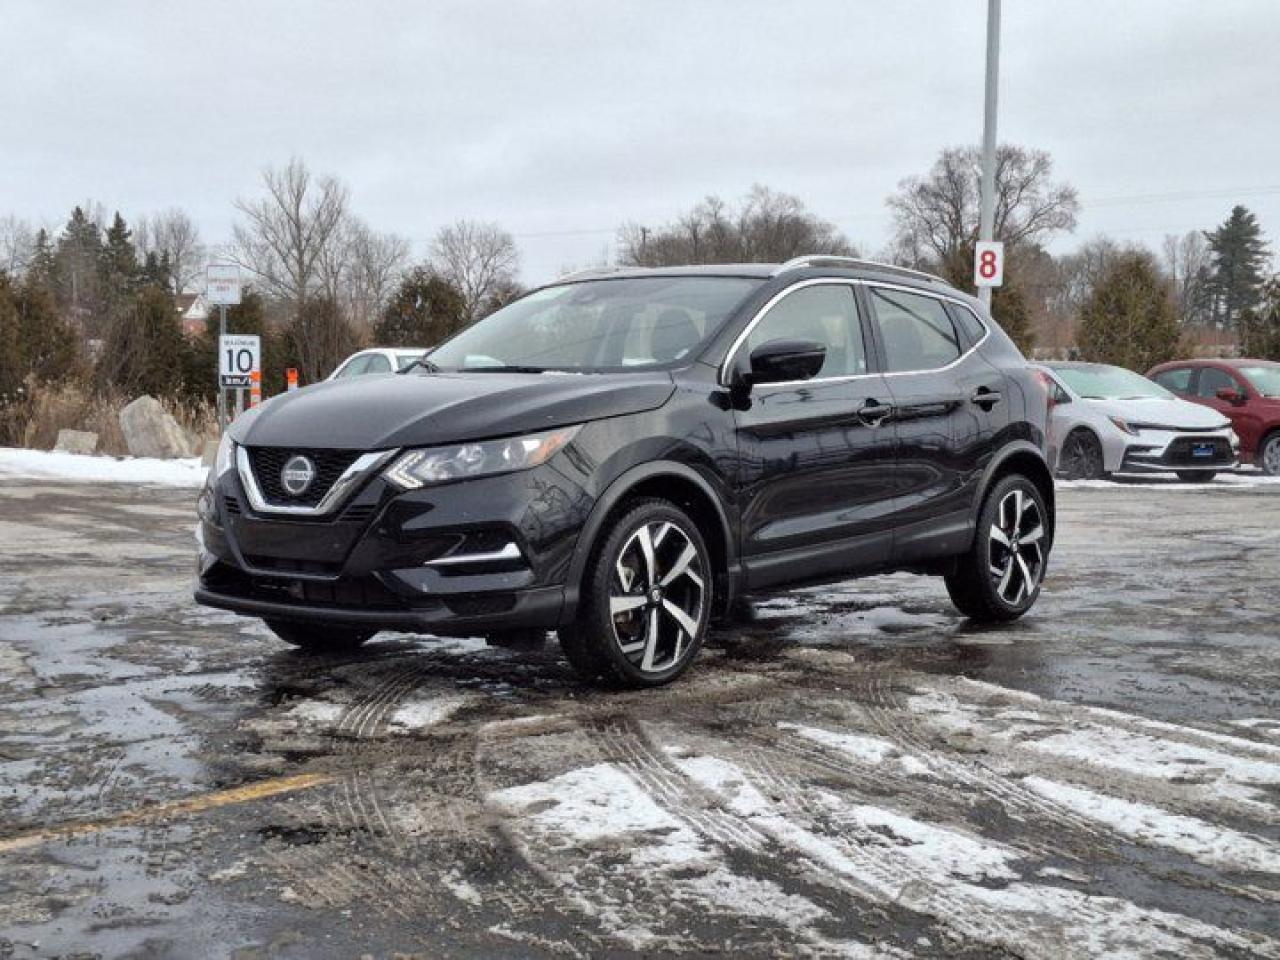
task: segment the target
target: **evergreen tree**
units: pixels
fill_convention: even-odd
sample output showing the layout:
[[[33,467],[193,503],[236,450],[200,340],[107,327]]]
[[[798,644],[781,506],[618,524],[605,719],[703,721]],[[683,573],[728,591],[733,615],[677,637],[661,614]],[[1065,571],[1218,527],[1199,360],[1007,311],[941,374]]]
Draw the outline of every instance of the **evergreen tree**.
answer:
[[[77,206],[58,240],[56,249],[55,290],[59,307],[79,324],[89,337],[101,336],[105,323],[100,281],[102,242],[98,226]]]
[[[1280,277],[1276,277],[1264,285],[1261,302],[1258,307],[1246,310],[1241,314],[1240,323],[1242,338],[1242,351],[1246,357],[1280,361]]]
[[[131,308],[126,316],[112,327],[99,362],[99,378],[134,395],[145,393],[159,397],[173,395],[183,386],[185,345],[172,294],[165,288],[152,285],[141,289],[131,301]]]
[[[1035,342],[1034,330],[1032,330],[1030,310],[1019,286],[1006,280],[1004,285],[993,290],[991,308],[993,318],[1024,354],[1029,356]]]
[[[255,291],[247,290],[243,293],[241,303],[227,308],[227,332],[231,334],[247,334],[260,336],[263,396],[267,397],[284,390],[286,361],[283,345],[267,324],[264,299]],[[208,317],[203,334],[186,343],[184,365],[184,391],[190,398],[216,401],[217,389],[219,319],[216,310]]]
[[[465,302],[459,291],[445,279],[426,269],[420,267],[414,269],[403,278],[374,327],[374,339],[379,346],[412,347],[430,347],[439,344],[465,325]]]
[[[139,269],[136,249],[132,241],[132,233],[119,213],[115,212],[112,226],[106,231],[105,242],[101,249],[100,272],[103,286],[113,306],[120,306],[130,297],[137,287],[139,278]]]
[[[25,358],[22,353],[20,337],[20,321],[16,293],[12,283],[4,273],[0,271],[0,419],[5,409],[17,401],[25,372]]]
[[[29,280],[33,279],[49,290],[55,289],[57,267],[54,249],[47,231],[42,227],[37,233],[34,245],[32,260],[27,275]]]
[[[1180,329],[1167,285],[1163,280],[1151,255],[1141,251],[1128,251],[1118,255],[1105,270],[1081,308],[1079,343],[1081,359],[1117,365],[1140,372],[1178,356],[1180,351]]]
[[[28,275],[18,294],[19,330],[20,351],[26,372],[41,381],[61,380],[79,373],[79,340],[72,326],[60,314],[55,299],[48,286],[33,273]]]
[[[1226,327],[1235,326],[1242,312],[1256,307],[1261,299],[1265,268],[1270,256],[1257,217],[1243,206],[1236,205],[1228,219],[1215,230],[1205,234],[1213,255],[1213,265],[1208,294],[1212,297],[1214,321]]]

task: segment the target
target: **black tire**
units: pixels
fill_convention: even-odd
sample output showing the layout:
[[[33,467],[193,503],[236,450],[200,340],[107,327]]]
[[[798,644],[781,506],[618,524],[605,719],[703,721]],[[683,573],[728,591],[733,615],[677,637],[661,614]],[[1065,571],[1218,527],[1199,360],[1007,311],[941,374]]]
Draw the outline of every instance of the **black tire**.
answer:
[[[531,650],[541,648],[545,643],[549,632],[541,629],[522,629],[491,633],[485,636],[486,643],[491,646],[514,650]]]
[[[1207,483],[1213,480],[1216,476],[1216,471],[1177,471],[1177,476],[1182,482],[1195,484],[1196,483]]]
[[[1087,429],[1079,428],[1070,433],[1064,442],[1059,456],[1058,473],[1064,480],[1106,479],[1109,475],[1105,470],[1102,447],[1096,435]]]
[[[706,544],[696,524],[680,509],[666,500],[649,498],[632,501],[601,534],[589,560],[575,621],[559,631],[561,646],[572,667],[585,678],[634,687],[650,687],[665,684],[679,677],[695,658],[706,637],[713,596],[714,574]],[[647,575],[643,540],[647,538],[652,548],[652,576]],[[613,611],[614,604],[627,604],[626,610]],[[633,578],[629,583],[622,581],[623,570]]]
[[[357,649],[374,635],[374,631],[332,627],[292,621],[265,620],[266,626],[282,640],[306,652],[329,653],[351,651]]]
[[[1280,476],[1280,430],[1273,430],[1259,444],[1255,458],[1255,463],[1264,474],[1270,476]]]
[[[980,512],[973,546],[957,559],[957,568],[944,578],[951,600],[960,611],[972,620],[989,623],[1012,621],[1026,613],[1038,597],[1051,546],[1048,516],[1041,492],[1028,477],[1015,474],[1001,478],[989,492]],[[1018,537],[1009,536],[1014,525],[1009,522],[1018,505],[1017,492],[1034,507],[1035,514],[1025,505],[1017,522]],[[998,544],[995,529],[996,525],[1012,547]],[[1028,591],[1025,572],[1030,572],[1032,581]],[[1021,567],[1016,562],[1015,549],[1023,558]],[[1020,581],[1024,588],[1017,590]]]

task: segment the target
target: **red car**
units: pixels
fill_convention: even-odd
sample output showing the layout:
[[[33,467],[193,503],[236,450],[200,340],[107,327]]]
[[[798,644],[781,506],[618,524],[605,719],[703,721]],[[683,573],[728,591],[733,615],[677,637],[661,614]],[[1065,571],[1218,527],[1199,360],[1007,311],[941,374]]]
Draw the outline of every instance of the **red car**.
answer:
[[[1263,360],[1241,359],[1198,359],[1164,363],[1147,372],[1148,377],[1184,399],[1208,406],[1228,417],[1240,439],[1240,458],[1242,463],[1253,463],[1269,475],[1280,475],[1280,363]]]

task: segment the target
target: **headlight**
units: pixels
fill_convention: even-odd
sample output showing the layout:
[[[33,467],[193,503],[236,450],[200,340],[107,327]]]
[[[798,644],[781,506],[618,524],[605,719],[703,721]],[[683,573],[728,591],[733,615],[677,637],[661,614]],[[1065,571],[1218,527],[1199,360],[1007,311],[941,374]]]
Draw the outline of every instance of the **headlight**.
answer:
[[[549,460],[556,452],[569,443],[580,429],[580,425],[540,433],[505,439],[410,451],[400,456],[384,474],[389,481],[405,490],[462,479],[517,471],[535,467]]]
[[[1130,435],[1135,436],[1139,436],[1139,430],[1136,425],[1132,425],[1120,417],[1116,416],[1109,416],[1108,419],[1119,429],[1123,432]]]
[[[218,449],[213,470],[213,479],[219,478],[233,467],[235,459],[235,443],[228,434],[224,433],[221,438]]]

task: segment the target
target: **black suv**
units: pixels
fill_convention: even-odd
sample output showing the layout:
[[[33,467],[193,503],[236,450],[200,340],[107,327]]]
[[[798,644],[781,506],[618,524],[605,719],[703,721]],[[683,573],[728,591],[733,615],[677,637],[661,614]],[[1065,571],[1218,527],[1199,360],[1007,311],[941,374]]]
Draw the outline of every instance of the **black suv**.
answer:
[[[781,265],[725,265],[582,273],[534,291],[455,336],[406,372],[317,385],[274,398],[239,418],[227,433],[200,501],[198,602],[263,618],[280,638],[310,650],[355,647],[382,629],[485,637],[501,645],[540,640],[556,629],[568,661],[585,676],[643,686],[670,681],[689,667],[715,618],[740,595],[891,570],[941,574],[958,609],[978,621],[1012,620],[1028,610],[1038,595],[1054,534],[1054,489],[1044,458],[1046,387],[977,301],[927,274],[843,257],[804,257]]]

